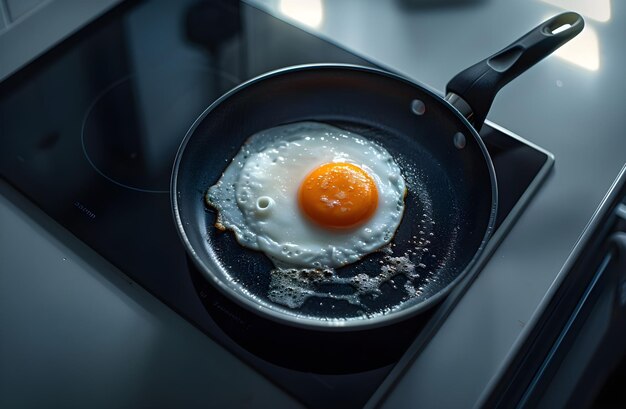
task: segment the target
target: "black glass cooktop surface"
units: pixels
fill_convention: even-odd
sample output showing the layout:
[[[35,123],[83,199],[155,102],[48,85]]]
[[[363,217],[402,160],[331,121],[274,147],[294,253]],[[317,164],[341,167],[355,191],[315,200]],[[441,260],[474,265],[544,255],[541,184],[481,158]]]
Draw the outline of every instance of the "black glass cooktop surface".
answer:
[[[170,173],[177,148],[192,122],[212,101],[238,83],[272,69],[302,63],[335,62],[374,65],[365,60],[248,5],[229,1],[133,1],[122,4],[0,84],[0,174],[65,228],[194,325],[310,408],[362,407],[405,354],[410,345],[427,340],[425,328],[435,328],[453,303],[449,301],[402,323],[376,331],[332,334],[286,328],[263,320],[225,299],[194,270],[179,240],[171,214],[169,192]],[[499,199],[498,228],[491,244],[499,242],[545,176],[553,161],[551,155],[490,123],[481,132],[493,159],[498,180]]]

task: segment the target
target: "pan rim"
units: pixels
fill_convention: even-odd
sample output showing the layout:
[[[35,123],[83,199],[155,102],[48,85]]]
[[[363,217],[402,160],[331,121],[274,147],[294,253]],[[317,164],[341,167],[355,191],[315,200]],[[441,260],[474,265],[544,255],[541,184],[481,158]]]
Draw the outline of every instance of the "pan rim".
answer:
[[[281,324],[312,330],[333,331],[347,331],[364,330],[387,326],[409,318],[429,309],[435,305],[453,289],[477,264],[493,232],[498,208],[497,183],[494,165],[486,147],[478,132],[463,115],[440,95],[422,84],[398,74],[382,69],[351,64],[335,63],[317,63],[290,66],[267,72],[241,83],[221,96],[207,107],[190,126],[179,146],[173,166],[170,183],[170,195],[172,211],[177,232],[187,252],[203,277],[227,297],[247,309]],[[383,314],[368,318],[331,319],[325,320],[321,318],[302,317],[285,313],[278,309],[260,303],[235,291],[214,275],[198,255],[187,236],[180,214],[177,188],[180,163],[188,143],[197,128],[210,112],[234,95],[259,82],[277,76],[294,72],[321,69],[335,69],[351,71],[360,71],[383,76],[402,82],[434,97],[454,115],[460,120],[478,144],[490,177],[492,199],[489,220],[480,244],[473,256],[460,273],[449,283],[435,294],[421,302]]]

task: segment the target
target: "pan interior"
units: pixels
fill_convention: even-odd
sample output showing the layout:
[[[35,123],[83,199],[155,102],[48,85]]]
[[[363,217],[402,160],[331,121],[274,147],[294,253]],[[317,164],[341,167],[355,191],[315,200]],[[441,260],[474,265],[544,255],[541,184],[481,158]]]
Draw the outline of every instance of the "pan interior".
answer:
[[[493,208],[492,183],[487,160],[479,143],[463,121],[435,96],[419,87],[394,77],[353,69],[328,67],[323,69],[294,71],[268,77],[247,85],[216,104],[193,127],[177,160],[176,187],[177,208],[183,232],[188,241],[197,264],[210,281],[227,294],[244,305],[268,313],[271,317],[297,322],[312,320],[358,320],[393,314],[399,310],[419,309],[445,290],[465,269],[483,242]],[[318,295],[309,297],[298,307],[291,308],[273,303],[268,297],[272,262],[263,254],[238,245],[233,232],[223,232],[215,228],[216,213],[204,204],[203,195],[217,181],[228,164],[248,137],[259,131],[283,124],[307,120],[323,122],[361,135],[385,147],[400,166],[408,188],[403,219],[388,249],[370,254],[359,261],[336,270],[338,277],[352,277],[362,273],[373,278],[395,261],[411,261],[418,276],[409,279],[406,274],[399,274],[380,285],[380,293],[361,296],[356,303],[323,295],[349,295],[355,292],[349,284],[320,284],[314,289]],[[459,148],[459,138],[463,138],[463,149]]]

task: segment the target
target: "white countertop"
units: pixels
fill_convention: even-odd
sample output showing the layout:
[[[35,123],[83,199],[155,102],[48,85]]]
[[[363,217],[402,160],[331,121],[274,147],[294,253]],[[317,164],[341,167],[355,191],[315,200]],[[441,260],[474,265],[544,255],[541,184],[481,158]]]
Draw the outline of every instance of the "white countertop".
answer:
[[[443,326],[385,400],[384,407],[471,407],[484,394],[549,290],[576,241],[626,159],[625,115],[626,87],[622,69],[626,61],[626,4],[608,0],[474,0],[438,1],[433,0],[333,1],[309,2],[308,22],[320,21],[318,26],[310,29],[339,44],[442,91],[452,75],[508,44],[548,17],[564,10],[556,4],[566,4],[586,16],[586,30],[562,52],[565,56],[551,56],[505,87],[496,99],[488,119],[553,152],[557,158],[553,172]],[[33,393],[48,393],[52,403],[75,405],[90,398],[110,407],[162,406],[215,407],[292,407],[296,404],[270,383],[238,362],[181,318],[107,264],[2,182],[0,189],[0,367],[0,401],[15,398],[27,408]],[[286,1],[260,0],[251,2],[290,20],[284,13]],[[222,367],[234,368],[232,373],[223,373]]]

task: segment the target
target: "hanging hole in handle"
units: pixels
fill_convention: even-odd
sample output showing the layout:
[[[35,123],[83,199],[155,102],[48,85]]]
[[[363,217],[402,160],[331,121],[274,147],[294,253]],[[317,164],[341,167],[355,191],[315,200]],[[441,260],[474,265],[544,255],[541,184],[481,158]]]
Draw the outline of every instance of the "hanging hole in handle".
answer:
[[[545,34],[552,35],[561,35],[562,37],[571,39],[577,35],[584,27],[584,20],[579,14],[572,12],[567,12],[556,16],[546,22],[542,30]]]
[[[555,35],[567,30],[572,27],[572,24],[566,23],[559,26],[551,28],[550,29],[551,34]]]

